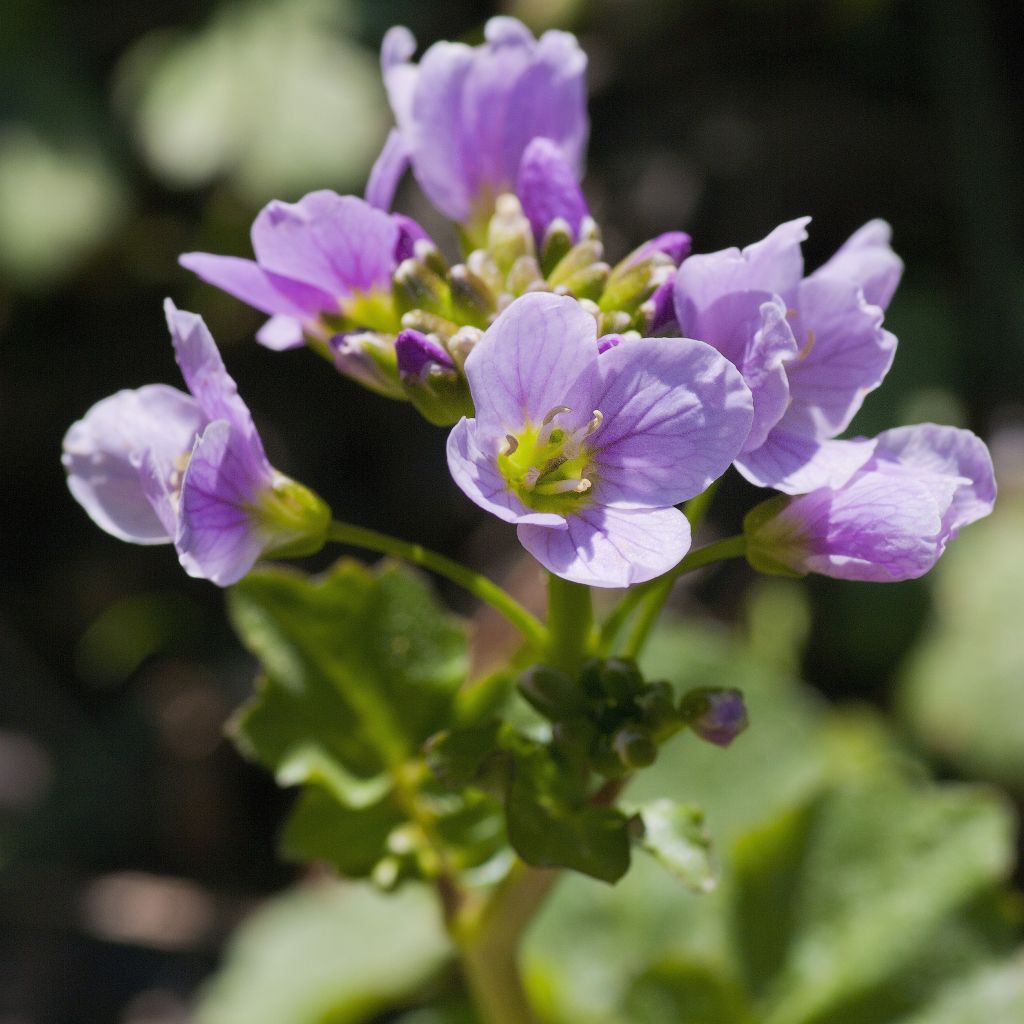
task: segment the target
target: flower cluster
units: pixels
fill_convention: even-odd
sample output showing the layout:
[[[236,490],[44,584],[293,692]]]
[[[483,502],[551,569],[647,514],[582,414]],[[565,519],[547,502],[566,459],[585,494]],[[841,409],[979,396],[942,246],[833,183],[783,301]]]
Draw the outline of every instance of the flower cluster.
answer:
[[[270,201],[251,227],[254,259],[204,253],[184,254],[182,266],[270,316],[256,337],[272,350],[309,346],[347,376],[384,395],[410,401],[435,425],[451,426],[447,461],[456,484],[479,506],[517,527],[520,542],[546,569],[568,580],[597,587],[623,587],[661,576],[678,564],[690,547],[690,525],[676,506],[701,494],[732,465],[752,484],[780,492],[746,518],[747,558],[762,571],[899,581],[927,571],[961,527],[990,512],[996,494],[991,464],[983,443],[966,431],[930,425],[892,429],[876,438],[841,439],[867,394],[880,385],[894,358],[897,340],[882,324],[902,270],[886,224],[875,220],[857,231],[823,266],[805,276],[801,249],[809,217],[790,221],[746,249],[692,255],[689,234],[669,230],[611,265],[580,185],[588,127],[585,105],[586,57],[570,34],[549,31],[537,39],[516,19],[491,19],[480,47],[438,42],[414,63],[415,41],[406,29],[391,29],[382,45],[381,66],[396,123],[370,176],[365,198],[316,191],[293,203]],[[224,585],[241,578],[259,556],[315,549],[323,540],[330,515],[318,498],[270,468],[250,418],[200,319],[168,306],[172,337],[191,396],[160,385],[120,393],[96,405],[66,436],[64,459],[72,492],[101,527],[126,541],[175,544],[186,570]],[[398,185],[408,171],[438,211],[456,223],[463,251],[452,263],[418,223],[391,209]]]

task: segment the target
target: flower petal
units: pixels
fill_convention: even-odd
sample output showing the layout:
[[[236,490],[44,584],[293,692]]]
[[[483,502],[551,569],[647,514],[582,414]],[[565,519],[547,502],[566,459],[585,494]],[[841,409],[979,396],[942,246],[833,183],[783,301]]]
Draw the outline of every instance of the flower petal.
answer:
[[[164,308],[178,363],[189,389],[199,404],[208,421],[225,419],[247,440],[254,452],[265,462],[265,456],[249,410],[237,392],[237,386],[226,370],[213,338],[201,317],[195,314],[177,309],[171,299],[166,299]]]
[[[393,128],[389,133],[383,147],[370,172],[364,194],[365,201],[377,209],[390,211],[399,184],[409,165],[409,156],[407,147],[399,128]]]
[[[336,309],[337,301],[325,292],[305,284],[268,273],[252,260],[199,252],[183,254],[179,258],[179,264],[210,284],[225,291],[249,305],[269,315],[281,314],[301,319],[318,316],[321,311]]]
[[[560,218],[567,223],[574,239],[578,238],[581,223],[588,214],[588,209],[575,172],[566,161],[559,147],[548,138],[534,138],[525,149],[519,166],[516,188],[524,213],[530,222],[537,245],[541,245],[548,227],[554,220]]]
[[[479,506],[506,522],[533,524],[558,531],[566,529],[566,520],[557,514],[537,512],[530,509],[510,490],[507,482],[498,469],[496,459],[496,449],[488,451],[481,447],[481,441],[476,428],[476,421],[463,418],[453,428],[447,441],[447,456],[449,469],[455,482],[466,495]],[[493,449],[493,439],[484,439],[484,446],[490,440]]]
[[[868,394],[882,382],[893,361],[897,342],[893,335],[882,328],[882,311],[866,302],[857,283],[825,275],[806,279],[799,287],[796,302],[798,311],[791,324],[797,343],[803,350],[802,356],[788,365],[787,371],[792,402],[779,427],[787,431],[817,438],[833,438],[847,427]]]
[[[184,476],[181,493],[178,534],[175,543],[181,564],[190,575],[208,579],[221,586],[228,586],[244,576],[259,557],[268,539],[257,523],[254,512],[261,490],[273,486],[270,471],[260,472],[247,443],[227,420],[218,420],[208,426],[197,443]]]
[[[803,273],[802,241],[807,237],[806,226],[811,218],[803,217],[780,225],[761,241],[748,246],[742,251],[732,248],[709,254],[692,255],[683,262],[676,277],[676,313],[684,336],[702,338],[693,325],[694,319],[723,295],[738,291],[760,291],[778,294],[784,298],[799,282]]]
[[[305,340],[302,321],[292,317],[283,315],[274,315],[258,331],[256,335],[257,341],[266,348],[276,351],[281,351],[301,347],[305,344]]]
[[[481,438],[502,438],[508,432],[516,432],[526,423],[539,424],[550,410],[558,406],[571,406],[572,413],[561,420],[569,430],[588,421],[594,408],[590,382],[598,360],[595,319],[572,298],[545,293],[532,293],[515,300],[489,327],[466,360],[465,367],[477,413],[476,422]]]
[[[830,275],[854,281],[861,287],[868,302],[885,310],[903,274],[903,261],[892,250],[890,244],[892,229],[885,220],[875,219],[862,226],[838,249],[836,253],[811,276]]]
[[[95,404],[82,419],[71,426],[64,438],[62,459],[72,494],[99,527],[121,540],[142,544],[169,543],[173,536],[173,517],[168,521],[165,507],[154,508],[139,476],[144,453],[154,451],[163,465],[174,466],[175,460],[189,452],[206,419],[195,399],[168,385],[150,385],[137,390],[124,390]]]
[[[394,254],[399,228],[390,215],[353,196],[340,196],[328,189],[307,194],[295,205],[274,200],[262,209],[252,226],[252,241],[258,264],[266,271],[309,284],[333,296],[347,296],[353,292],[390,287],[390,278],[395,266]]]
[[[872,457],[876,441],[862,438],[847,440],[817,440],[775,428],[761,448],[743,453],[734,464],[743,477],[756,486],[773,488],[788,494],[804,494],[822,487],[841,488]]]
[[[876,464],[880,470],[895,461],[906,472],[914,474],[920,482],[933,488],[938,499],[942,489],[951,485],[952,492],[943,519],[945,540],[954,539],[962,527],[988,515],[992,510],[996,496],[996,485],[991,457],[985,443],[970,431],[927,423],[893,429],[880,434],[877,439]]]
[[[722,475],[739,452],[749,432],[753,413],[750,393],[736,368],[710,346],[690,339],[662,338],[631,341],[603,352],[598,362],[601,381],[593,402],[605,419],[591,441],[596,447],[594,497],[600,503],[620,507],[655,507],[673,505],[702,492],[711,482]]]
[[[690,548],[690,526],[684,515],[674,508],[644,509],[618,509],[592,506],[568,518],[568,529],[559,531],[526,524],[518,526],[518,537],[523,546],[543,565],[558,576],[581,584],[600,587],[624,587],[657,577],[675,566]]]

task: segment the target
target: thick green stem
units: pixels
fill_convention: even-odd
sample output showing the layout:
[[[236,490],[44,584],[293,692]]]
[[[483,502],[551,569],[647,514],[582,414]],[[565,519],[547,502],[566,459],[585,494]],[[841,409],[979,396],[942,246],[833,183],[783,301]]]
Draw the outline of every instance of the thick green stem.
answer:
[[[396,557],[430,571],[452,581],[495,609],[517,628],[532,647],[539,651],[547,649],[548,633],[540,621],[497,584],[457,562],[418,544],[404,541],[379,532],[334,520],[328,531],[328,538],[337,542],[378,552]]]
[[[548,658],[551,665],[574,677],[578,673],[589,647],[593,622],[592,600],[590,588],[579,584],[567,581],[553,574],[549,574],[549,602],[548,625],[549,641]]]
[[[518,960],[522,936],[560,874],[555,870],[532,868],[518,861],[504,882],[471,920],[455,923],[455,937],[460,950],[465,977],[476,1007],[484,1024],[535,1024],[538,1020],[529,1002],[522,984]]]

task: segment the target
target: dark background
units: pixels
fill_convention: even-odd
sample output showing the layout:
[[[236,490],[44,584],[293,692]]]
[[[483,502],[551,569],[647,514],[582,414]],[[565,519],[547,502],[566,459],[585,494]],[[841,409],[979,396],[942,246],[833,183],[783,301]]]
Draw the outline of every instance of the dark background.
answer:
[[[247,227],[261,203],[321,186],[360,192],[373,148],[333,175],[315,166],[279,181],[243,147],[231,162],[174,176],[145,147],[145,96],[159,70],[155,44],[180,47],[233,13],[272,7],[253,0],[232,5],[141,1],[5,0],[0,23],[0,423],[3,441],[0,634],[0,1021],[22,1024],[182,1022],[188,993],[216,965],[221,940],[252,901],[294,877],[274,856],[274,829],[287,801],[262,772],[244,764],[221,734],[223,721],[249,690],[252,668],[226,624],[219,590],[183,576],[169,548],[128,547],[98,531],[68,495],[59,461],[61,436],[92,403],[122,387],[178,380],[159,305],[164,296],[205,315],[268,440],[272,462],[320,491],[340,517],[422,542],[480,565],[510,567],[517,554],[512,531],[485,519],[450,483],[443,460],[444,432],[338,376],[308,353],[271,354],[251,342],[260,316],[191,279],[174,261],[178,252],[197,248],[248,255]],[[1024,268],[1019,53],[1024,11],[1017,2],[846,0],[766,3],[597,1],[511,5],[539,30],[552,22],[577,32],[590,56],[592,132],[586,190],[613,260],[655,232],[684,227],[700,252],[753,242],[783,220],[812,213],[807,265],[816,266],[867,218],[889,219],[908,269],[886,322],[901,340],[895,368],[853,426],[864,433],[923,419],[962,423],[990,437],[1021,422],[1024,373]],[[925,583],[879,587],[814,580],[805,675],[829,697],[887,704],[894,671],[929,615]],[[424,46],[439,38],[476,39],[494,4],[353,1],[343,7],[299,3],[278,6],[365,50],[375,141],[389,124],[371,66],[386,26],[407,23]],[[737,614],[747,570],[731,567],[682,600],[724,619]],[[732,478],[712,514],[712,529],[732,531],[754,492]],[[65,171],[86,154],[78,204],[65,211]],[[273,151],[278,123],[255,111],[247,130]],[[344,144],[348,127],[311,118],[310,132]],[[398,205],[430,220],[411,184]],[[31,212],[21,240],[5,227],[27,209]],[[212,134],[215,142],[239,127],[229,113]],[[261,66],[264,78],[278,73],[272,49]],[[282,57],[280,73],[303,74]]]

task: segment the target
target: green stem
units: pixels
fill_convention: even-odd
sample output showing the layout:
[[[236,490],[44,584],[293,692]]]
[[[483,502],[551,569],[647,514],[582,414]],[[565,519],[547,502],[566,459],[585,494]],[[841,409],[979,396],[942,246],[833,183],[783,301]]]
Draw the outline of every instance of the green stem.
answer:
[[[549,640],[548,657],[551,665],[573,676],[577,675],[588,650],[593,623],[592,601],[590,588],[561,578],[552,573],[549,577],[549,602],[548,625]]]
[[[341,543],[374,551],[402,559],[452,581],[500,613],[517,628],[532,647],[539,651],[547,648],[548,632],[541,622],[502,588],[488,579],[457,562],[418,544],[404,541],[386,534],[335,520],[328,529],[328,539]]]
[[[703,521],[713,501],[721,482],[721,478],[713,482],[705,491],[691,499],[685,504],[683,510],[691,526],[691,530],[694,534]]]
[[[556,870],[532,868],[518,861],[506,879],[472,920],[458,922],[455,929],[465,977],[483,1024],[536,1024],[538,1019],[529,1003],[519,972],[518,957],[522,936],[559,876]]]
[[[650,632],[659,616],[676,580],[682,575],[716,562],[744,555],[746,548],[746,539],[744,535],[737,535],[710,544],[691,552],[683,558],[677,566],[664,575],[641,586],[634,593],[638,595],[634,603],[641,606],[633,631],[622,654],[637,659],[642,651]]]

